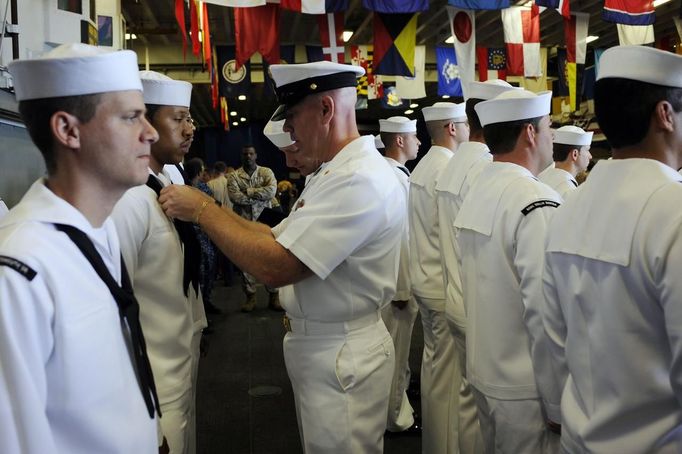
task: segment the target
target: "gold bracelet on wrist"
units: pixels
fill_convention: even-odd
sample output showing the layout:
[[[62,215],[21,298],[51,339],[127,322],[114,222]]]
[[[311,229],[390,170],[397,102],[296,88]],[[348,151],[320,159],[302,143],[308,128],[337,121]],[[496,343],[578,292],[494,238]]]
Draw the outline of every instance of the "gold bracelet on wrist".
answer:
[[[201,215],[205,209],[209,204],[209,203],[210,202],[205,200],[196,212],[195,216],[194,217],[194,222],[195,224],[199,224]]]

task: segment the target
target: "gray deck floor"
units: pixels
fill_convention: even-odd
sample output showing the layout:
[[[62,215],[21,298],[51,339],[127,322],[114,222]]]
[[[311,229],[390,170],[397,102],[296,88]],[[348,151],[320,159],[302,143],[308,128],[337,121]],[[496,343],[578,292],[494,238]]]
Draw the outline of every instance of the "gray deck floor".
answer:
[[[210,348],[207,356],[200,361],[197,402],[197,453],[202,454],[275,454],[301,453],[292,389],[285,368],[282,351],[282,339],[285,333],[281,323],[282,314],[267,309],[267,293],[259,287],[257,308],[250,314],[240,313],[239,306],[244,297],[236,281],[233,287],[216,286],[213,295],[213,302],[225,312],[211,317],[215,331],[210,336]],[[384,452],[392,454],[412,453],[417,454],[421,451],[421,436],[399,434],[386,436]],[[417,376],[423,341],[420,319],[415,324],[410,361],[412,366],[413,376]],[[258,397],[251,394],[273,390],[262,386],[280,388],[282,393]],[[419,402],[413,402],[414,409],[419,409]]]

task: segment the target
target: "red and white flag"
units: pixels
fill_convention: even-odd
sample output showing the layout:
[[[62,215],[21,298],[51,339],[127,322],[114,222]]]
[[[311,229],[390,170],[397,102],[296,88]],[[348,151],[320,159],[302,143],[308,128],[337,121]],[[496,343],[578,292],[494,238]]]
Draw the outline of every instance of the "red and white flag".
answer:
[[[627,25],[618,23],[617,26],[619,41],[619,45],[646,45],[655,41],[654,34],[654,29],[653,25]]]
[[[280,4],[282,8],[307,14],[317,14],[315,15],[345,11],[348,7],[348,0],[281,0]]]
[[[539,9],[537,5],[533,4],[530,9],[523,7],[513,7],[501,10],[505,40],[507,52],[508,75],[514,75],[528,77],[540,77],[542,74],[540,58],[540,30]]]
[[[325,60],[337,63],[345,63],[345,48],[343,44],[344,13],[340,12],[338,13],[330,13],[317,16],[320,33],[320,37],[322,48],[323,57]]]
[[[475,33],[475,11],[456,8],[448,5],[447,8],[452,36],[454,37],[454,45],[460,79],[464,98],[468,98],[467,92],[470,82],[475,81],[475,62],[476,56]]]

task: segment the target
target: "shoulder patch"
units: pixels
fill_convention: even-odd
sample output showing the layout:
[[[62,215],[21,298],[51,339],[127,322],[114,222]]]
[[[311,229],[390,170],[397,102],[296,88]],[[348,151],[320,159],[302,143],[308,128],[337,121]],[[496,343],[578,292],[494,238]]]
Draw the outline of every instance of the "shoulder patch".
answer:
[[[16,271],[20,274],[24,276],[28,281],[32,281],[37,274],[36,271],[24,263],[18,260],[4,255],[0,255],[0,266],[6,266]]]
[[[544,200],[538,200],[530,204],[521,210],[522,214],[525,216],[534,210],[538,208],[547,207],[551,207],[555,208],[560,206],[560,203],[552,200],[542,199]]]

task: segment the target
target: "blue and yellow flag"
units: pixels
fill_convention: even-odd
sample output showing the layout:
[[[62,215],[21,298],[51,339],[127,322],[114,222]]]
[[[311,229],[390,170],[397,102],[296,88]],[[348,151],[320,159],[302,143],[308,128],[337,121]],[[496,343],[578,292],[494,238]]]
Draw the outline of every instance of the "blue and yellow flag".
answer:
[[[418,13],[412,14],[390,14],[374,13],[374,74],[414,77],[414,71],[417,19]]]

